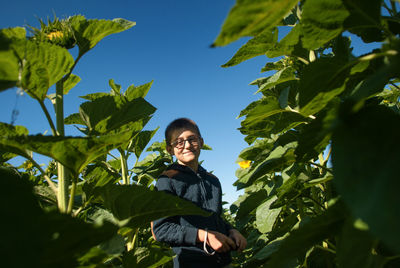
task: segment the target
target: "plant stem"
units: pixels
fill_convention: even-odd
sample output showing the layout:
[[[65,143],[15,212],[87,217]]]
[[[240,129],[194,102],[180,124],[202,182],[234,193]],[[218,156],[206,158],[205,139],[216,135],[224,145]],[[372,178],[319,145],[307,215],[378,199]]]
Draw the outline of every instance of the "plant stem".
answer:
[[[308,163],[315,166],[320,168],[332,174],[333,174],[332,170],[331,170],[328,168],[324,166],[318,164],[311,161],[308,162]]]
[[[57,134],[57,132],[56,127],[55,127],[50,115],[45,105],[44,106],[44,101],[40,100],[38,100],[39,103],[41,107],[44,112],[48,122],[52,131],[53,136],[56,136]]]
[[[69,180],[66,168],[62,164],[58,162],[57,164],[58,176],[58,194],[57,198],[59,211],[63,213],[68,213],[69,193],[68,194],[69,187]],[[63,80],[61,80],[56,83],[56,121],[57,131],[59,136],[64,136],[64,122],[63,99]],[[73,196],[70,197],[73,199]]]
[[[395,1],[391,0],[390,2],[391,4],[393,14],[392,12],[393,17],[394,16],[397,15],[397,10]]]
[[[134,233],[133,237],[131,233],[129,237],[128,236],[127,250],[129,251],[134,249],[135,247],[136,242],[138,234],[139,229],[138,227],[135,231],[135,235]]]
[[[332,250],[333,249],[326,248],[322,246],[318,245],[316,245],[316,247],[325,251],[332,253],[336,255],[336,251]]]
[[[68,204],[67,210],[67,214],[71,214],[74,204],[74,198],[76,190],[76,178],[74,178],[72,182],[71,189],[71,193]]]
[[[129,185],[128,171],[126,157],[123,150],[120,148],[118,148],[119,153],[120,151],[121,166],[122,172],[122,176],[123,184],[125,185]]]

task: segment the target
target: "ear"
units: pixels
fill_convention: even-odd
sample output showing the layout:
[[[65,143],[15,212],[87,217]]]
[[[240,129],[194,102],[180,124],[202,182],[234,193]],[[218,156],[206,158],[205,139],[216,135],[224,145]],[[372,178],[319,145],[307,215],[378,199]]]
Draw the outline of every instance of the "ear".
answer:
[[[201,136],[200,138],[200,148],[203,148],[204,142],[203,138]]]
[[[167,152],[171,155],[174,156],[174,150],[172,146],[171,145],[167,145],[166,148]]]

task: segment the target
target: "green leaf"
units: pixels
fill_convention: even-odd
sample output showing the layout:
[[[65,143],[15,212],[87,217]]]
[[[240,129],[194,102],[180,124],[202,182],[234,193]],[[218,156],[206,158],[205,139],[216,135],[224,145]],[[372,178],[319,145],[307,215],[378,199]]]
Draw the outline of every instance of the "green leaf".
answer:
[[[192,203],[175,196],[162,192],[150,190],[146,187],[135,185],[124,186],[116,185],[110,185],[101,189],[101,194],[104,200],[104,204],[123,225],[127,224],[132,228],[148,226],[151,221],[164,217],[179,215],[195,215],[208,216],[209,214]]]
[[[19,80],[20,68],[20,63],[22,66],[22,60],[24,56],[26,42],[25,38],[26,32],[24,28],[18,27],[13,28],[0,29],[0,91],[16,86]]]
[[[26,62],[23,68],[21,85],[27,92],[30,96],[38,100],[43,101],[46,97],[48,89],[58,81],[66,74],[69,72],[74,62],[73,58],[67,49],[48,43],[39,43],[32,41],[27,41],[25,55]]]
[[[262,158],[272,150],[274,145],[274,140],[266,139],[258,139],[260,140],[256,140],[253,146],[243,149],[239,155],[238,160],[237,158],[236,162],[240,162],[246,160],[256,161],[260,156]]]
[[[337,256],[338,266],[345,268],[360,267],[370,268],[377,267],[384,267],[384,257],[377,254],[373,254],[375,244],[375,240],[368,231],[357,229],[352,221],[347,220],[343,227],[342,231],[338,239],[337,248]],[[353,249],[357,249],[356,251]]]
[[[382,0],[370,0],[367,5],[364,0],[343,0],[343,2],[350,14],[350,15],[345,21],[344,25],[346,29],[350,32],[355,34],[362,38],[363,41],[367,43],[372,42],[378,42],[383,41],[384,37],[382,32],[381,17],[381,8]]]
[[[288,109],[282,109],[280,106],[279,101],[276,97],[268,96],[249,105],[246,109],[241,112],[240,116],[241,116],[247,113],[246,119],[241,122],[241,128],[239,128],[242,134],[252,137],[269,137],[273,134],[279,134],[307,121],[307,119],[298,113]]]
[[[311,247],[326,238],[330,237],[339,232],[343,224],[344,216],[343,208],[339,203],[331,207],[321,215],[314,218],[300,226],[299,228],[290,233],[290,235],[283,240],[278,250],[271,255],[271,259],[267,263],[269,267],[288,267],[287,265],[291,264],[294,258],[302,258]]]
[[[260,190],[246,195],[244,199],[238,205],[237,203],[238,209],[236,213],[235,220],[239,220],[243,218],[249,214],[258,207],[260,203],[267,199],[268,195],[268,192],[264,189],[260,189]]]
[[[71,74],[66,81],[65,80],[63,85],[64,95],[68,94],[68,92],[80,82],[81,78],[79,76],[72,74]]]
[[[360,83],[355,87],[351,94],[354,99],[362,101],[375,95],[383,90],[385,86],[391,79],[396,78],[400,75],[399,71],[400,67],[400,42],[394,42],[389,46],[385,46],[383,50],[386,55],[384,59],[382,64],[377,63],[375,67],[374,64],[377,61],[369,61],[370,68],[372,72]],[[380,54],[373,54],[371,55],[376,57]]]
[[[299,96],[300,112],[305,116],[311,115],[323,109],[333,98],[341,93],[345,90],[345,82],[349,74],[350,68],[343,67],[346,63],[340,59],[334,58],[320,58],[305,67],[300,77]]]
[[[279,146],[271,152],[269,156],[262,162],[258,165],[250,172],[245,175],[235,182],[234,185],[238,187],[238,190],[242,188],[246,187],[250,185],[255,181],[266,174],[273,172],[277,172],[281,171],[292,164],[295,160],[294,149],[298,143],[294,142],[283,147]]]
[[[82,119],[79,113],[75,113],[73,114],[72,114],[65,118],[64,123],[68,125],[70,124],[74,124],[85,125],[85,123]]]
[[[116,99],[112,96],[103,96],[105,97],[98,98],[93,101],[81,104],[80,109],[80,113],[81,117],[90,131],[94,131],[94,133],[106,133],[112,130],[115,130],[124,126],[124,125],[133,123],[137,121],[145,120],[153,114],[156,109],[148,102],[141,98],[137,98],[123,104],[119,107]]]
[[[2,42],[2,44],[4,40],[2,40],[3,38],[6,39],[25,39],[26,35],[26,31],[25,28],[21,27],[13,27],[15,28],[10,28],[0,29],[0,39]]]
[[[80,15],[79,15],[68,18],[74,33],[79,49],[79,57],[86,53],[96,45],[100,41],[105,37],[111,34],[118,33],[133,27],[137,23],[126,20],[118,18],[118,19],[109,20],[87,19]]]
[[[257,36],[250,40],[237,51],[233,58],[223,65],[221,67],[228,67],[236,65],[244,61],[257,56],[265,54],[274,44],[278,39],[278,33],[277,29],[272,30],[268,29],[257,35]]]
[[[266,54],[269,58],[273,58],[285,55],[288,56],[298,56],[303,58],[307,56],[308,51],[303,48],[300,39],[302,36],[302,28],[301,24],[296,24],[286,36],[281,39],[278,43],[275,43],[273,47],[266,52]]]
[[[0,134],[1,140],[5,141],[4,142],[0,142],[0,151],[4,152],[5,154],[1,157],[5,157],[6,161],[18,155],[22,156],[26,158],[29,158],[30,156],[29,152],[24,148],[17,148],[8,145],[7,140],[12,138],[15,137],[28,135],[28,131],[25,127],[21,126],[15,126],[0,122]]]
[[[266,91],[280,84],[287,82],[287,81],[296,80],[295,69],[291,67],[287,67],[280,70],[273,75],[269,77],[265,78],[261,78],[256,80],[251,83],[251,85],[257,85],[260,87],[259,88],[257,92]]]
[[[271,232],[273,228],[276,221],[282,209],[283,208],[270,208],[271,204],[278,198],[275,196],[273,196],[266,201],[261,204],[257,207],[256,216],[256,226],[258,230],[262,233],[266,233]]]
[[[398,193],[400,182],[397,178],[400,171],[400,161],[398,135],[400,128],[400,116],[389,108],[382,106],[368,106],[356,112],[352,112],[353,107],[346,102],[340,112],[340,121],[333,133],[332,142],[332,160],[334,176],[334,184],[355,217],[359,217],[369,226],[371,233],[380,238],[395,251],[400,252],[398,226],[400,226],[400,207],[395,204],[400,204],[400,197]]]
[[[121,95],[121,85],[117,84],[115,84],[113,79],[110,79],[109,82],[109,84],[112,90],[111,91],[111,95]]]
[[[57,212],[44,212],[40,207],[37,200],[33,194],[30,184],[12,170],[0,168],[0,202],[3,216],[2,225],[3,230],[1,243],[2,245],[2,264],[8,267],[76,267],[77,259],[80,255],[84,254],[92,247],[112,237],[118,229],[115,226],[106,222],[102,225],[93,225],[89,224],[65,214],[61,214]]]
[[[349,15],[349,13],[341,0],[309,0],[304,3],[301,21],[303,37],[302,40],[304,48],[314,50],[319,48],[340,34],[343,30],[343,24],[345,20]]]
[[[131,100],[138,98],[144,98],[147,94],[151,87],[153,83],[153,81],[150,82],[143,85],[137,86],[137,87],[133,85],[129,86],[125,93],[124,94],[130,102]]]
[[[19,65],[18,64],[18,59],[13,51],[9,50],[3,51],[0,50],[0,91],[16,86],[18,79],[19,70],[18,72]]]
[[[283,238],[279,238],[269,243],[265,246],[252,257],[256,259],[259,260],[264,260],[269,258],[272,254],[278,250],[282,242]]]
[[[327,147],[331,139],[332,126],[336,119],[338,108],[340,102],[339,98],[334,98],[325,108],[316,115],[316,119],[312,120],[309,124],[305,125],[301,130],[298,138],[299,144],[295,151],[297,161],[306,162],[312,159],[317,158],[320,153]]]
[[[0,166],[0,207],[2,211],[1,236],[2,265],[13,267],[39,267],[40,257],[45,245],[40,231],[43,230],[39,220],[43,213],[37,200],[32,193],[32,187],[27,181],[22,179],[20,175],[13,169],[7,169]]]
[[[137,134],[132,140],[128,149],[128,151],[133,151],[138,159],[147,145],[158,130],[159,128],[154,129],[156,130],[150,131],[142,131]]]
[[[117,147],[131,139],[133,132],[127,131],[116,134],[103,136],[99,137],[60,137],[36,135],[37,136],[18,136],[8,137],[4,136],[0,137],[0,150],[10,148],[16,151],[16,153],[23,152],[27,150],[33,151],[50,157],[63,164],[68,168],[76,175],[80,173],[85,166],[100,156]]]
[[[255,36],[265,29],[271,29],[279,25],[281,21],[299,1],[295,0],[238,0],[235,5],[230,11],[223,25],[220,33],[213,45],[216,46],[224,46],[244,36]]]
[[[134,251],[130,251],[124,255],[123,260],[124,267],[141,267],[152,268],[163,267],[163,265],[173,260],[173,256],[172,258],[171,253],[160,248],[149,246],[151,247],[137,247]]]

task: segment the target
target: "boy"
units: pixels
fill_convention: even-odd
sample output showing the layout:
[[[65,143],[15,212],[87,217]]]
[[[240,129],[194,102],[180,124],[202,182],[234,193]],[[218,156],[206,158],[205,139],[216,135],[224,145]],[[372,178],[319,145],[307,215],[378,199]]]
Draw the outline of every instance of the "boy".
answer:
[[[221,219],[222,207],[222,192],[219,180],[199,165],[198,161],[201,149],[204,143],[198,127],[192,120],[185,118],[179,118],[170,123],[166,129],[165,134],[168,152],[176,157],[177,161],[168,167],[158,180],[156,186],[159,191],[164,191],[178,196],[194,203],[198,206],[212,213],[210,217],[205,217],[194,215],[177,216],[159,219],[153,222],[152,229],[156,240],[168,243],[177,255],[174,261],[174,267],[225,267],[231,262],[230,251],[235,250],[240,252],[246,247],[247,241],[236,229]]]

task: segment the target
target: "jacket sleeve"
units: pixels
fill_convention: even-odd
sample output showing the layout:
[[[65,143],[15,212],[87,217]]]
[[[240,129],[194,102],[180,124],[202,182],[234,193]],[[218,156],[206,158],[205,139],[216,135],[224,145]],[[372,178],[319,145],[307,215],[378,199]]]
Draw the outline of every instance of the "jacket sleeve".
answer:
[[[172,246],[192,245],[196,245],[197,235],[198,229],[193,227],[184,226],[180,225],[180,216],[174,216],[158,219],[153,222],[153,230],[155,237],[157,241],[164,242]],[[176,194],[171,183],[171,179],[167,177],[160,177],[157,182],[156,185],[157,190],[167,192],[165,193]]]

